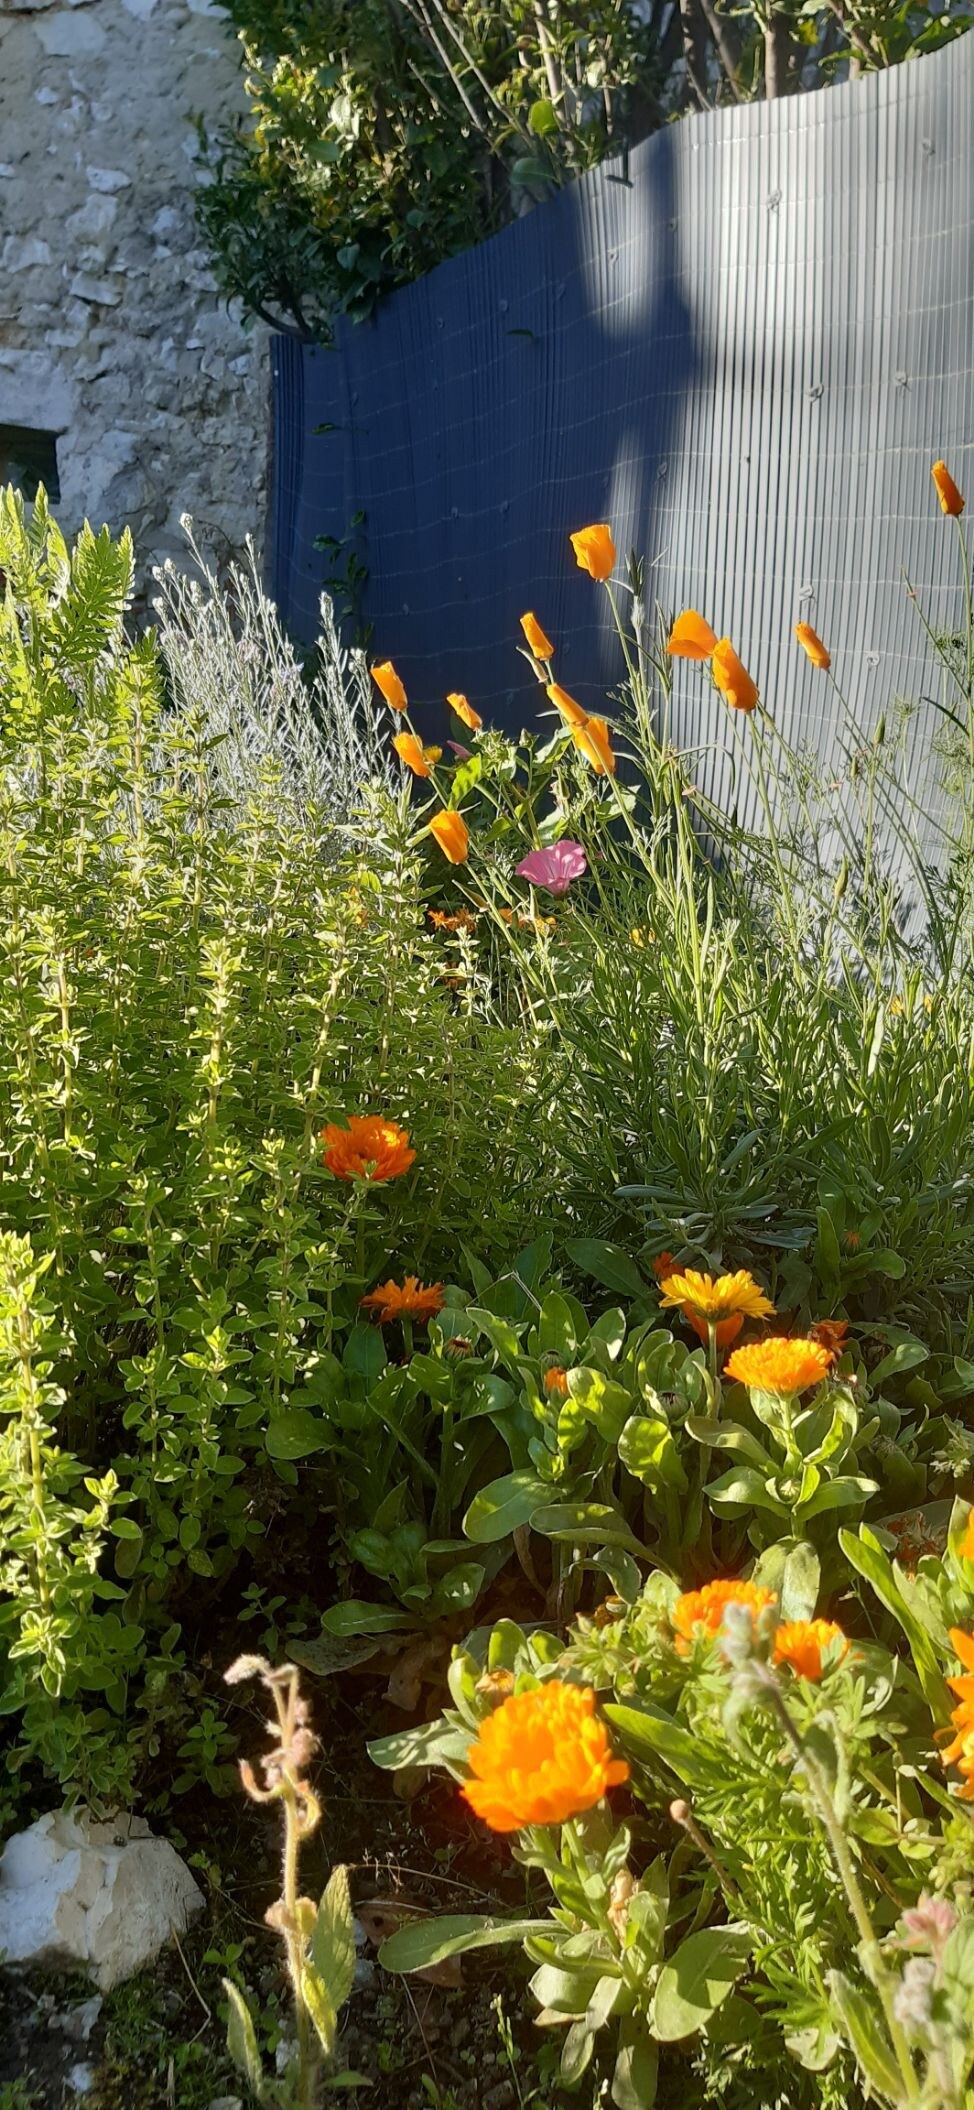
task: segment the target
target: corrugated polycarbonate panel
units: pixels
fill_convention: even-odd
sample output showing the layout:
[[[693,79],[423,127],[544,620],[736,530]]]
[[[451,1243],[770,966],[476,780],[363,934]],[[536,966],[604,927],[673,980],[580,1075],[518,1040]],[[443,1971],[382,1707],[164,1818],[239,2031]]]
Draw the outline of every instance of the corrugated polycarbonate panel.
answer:
[[[796,619],[809,620],[830,644],[842,689],[865,724],[895,697],[919,700],[930,687],[929,661],[903,579],[907,570],[935,626],[950,626],[961,615],[956,535],[937,505],[929,466],[941,454],[974,498],[974,35],[933,56],[843,87],[688,119],[653,136],[622,165],[609,163],[496,237],[385,301],[370,325],[340,325],[336,348],[278,360],[276,580],[285,618],[299,635],[312,637],[325,561],[312,547],[316,534],[345,535],[353,512],[365,510],[356,544],[370,572],[364,601],[377,657],[393,656],[415,701],[435,704],[454,687],[511,730],[535,714],[538,690],[517,651],[519,614],[532,607],[558,645],[558,678],[592,709],[620,670],[599,591],[572,563],[568,531],[592,520],[610,519],[621,549],[638,548],[653,562],[654,591],[669,611],[693,604],[734,641],[786,736],[830,753],[838,715],[829,682],[808,665],[791,636]],[[677,671],[677,731],[683,744],[709,746],[697,773],[710,790],[726,794],[729,729],[706,679],[685,666]],[[925,741],[922,706],[912,736]]]

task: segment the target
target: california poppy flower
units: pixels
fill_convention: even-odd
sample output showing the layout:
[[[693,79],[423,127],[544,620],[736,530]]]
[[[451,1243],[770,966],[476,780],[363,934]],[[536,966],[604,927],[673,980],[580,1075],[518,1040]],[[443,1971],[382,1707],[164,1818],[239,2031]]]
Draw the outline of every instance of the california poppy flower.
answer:
[[[934,463],[931,472],[944,515],[958,518],[965,509],[965,502],[944,461],[940,460]]]
[[[391,709],[397,712],[404,712],[407,707],[407,696],[402,682],[390,660],[373,666],[371,670],[373,678]]]
[[[414,1276],[407,1276],[400,1286],[391,1279],[360,1299],[360,1305],[376,1314],[381,1325],[406,1317],[425,1323],[443,1308],[444,1298],[441,1283],[425,1286]]]
[[[521,627],[530,650],[539,661],[548,661],[553,657],[554,647],[533,612],[528,612],[520,617]]]
[[[830,653],[813,628],[804,622],[800,622],[794,625],[794,634],[813,665],[822,670],[828,670],[831,664]]]
[[[329,1123],[322,1132],[324,1164],[336,1177],[346,1180],[363,1178],[375,1183],[385,1182],[406,1172],[414,1161],[417,1152],[409,1146],[409,1134],[395,1123],[381,1117],[351,1115],[346,1128]]]
[[[667,644],[667,651],[672,656],[698,661],[704,661],[711,657],[717,644],[717,637],[710,624],[693,609],[687,609],[677,617],[672,627]]]
[[[611,530],[608,524],[602,523],[589,526],[571,534],[570,538],[578,566],[587,571],[595,580],[604,581],[610,576],[615,564],[616,552]]]
[[[429,825],[429,832],[433,835],[444,854],[452,864],[461,864],[467,860],[469,849],[469,834],[465,823],[460,813],[452,810],[444,810],[434,816]]]
[[[749,1388],[786,1397],[794,1396],[824,1380],[834,1359],[831,1350],[811,1338],[773,1337],[736,1350],[727,1363],[725,1374]]]
[[[570,727],[583,726],[587,723],[588,714],[566,690],[556,683],[552,683],[547,686],[547,695]]]
[[[477,1738],[466,1754],[471,1776],[460,1791],[472,1809],[495,1831],[512,1832],[533,1825],[560,1824],[597,1804],[610,1788],[629,1779],[628,1763],[614,1757],[606,1728],[596,1713],[595,1690],[552,1679],[536,1689],[513,1694],[482,1721]]]
[[[443,750],[437,747],[424,747],[415,735],[405,731],[394,738],[392,744],[403,763],[419,778],[428,778],[430,774],[430,766],[440,759]]]
[[[812,1682],[820,1682],[823,1670],[822,1657],[831,1644],[842,1641],[838,1660],[848,1652],[848,1642],[840,1627],[836,1623],[823,1619],[806,1620],[781,1623],[776,1630],[773,1657],[776,1664],[788,1664],[796,1674]]]
[[[585,756],[597,774],[616,774],[616,759],[611,744],[607,722],[599,717],[587,717],[583,725],[572,725],[572,735],[575,745]]]
[[[748,713],[754,709],[759,699],[759,691],[734,649],[729,638],[719,639],[712,654],[712,668],[715,684],[731,706],[740,711]]]
[[[447,696],[447,701],[457,717],[471,730],[476,730],[481,728],[483,722],[481,717],[463,694],[459,692],[450,692]]]
[[[767,1606],[775,1602],[774,1593],[749,1581],[736,1579],[713,1581],[694,1591],[684,1593],[678,1598],[670,1616],[677,1637],[675,1646],[680,1654],[688,1654],[690,1644],[698,1633],[714,1636],[720,1632],[728,1604],[743,1605],[750,1609],[755,1617]]]

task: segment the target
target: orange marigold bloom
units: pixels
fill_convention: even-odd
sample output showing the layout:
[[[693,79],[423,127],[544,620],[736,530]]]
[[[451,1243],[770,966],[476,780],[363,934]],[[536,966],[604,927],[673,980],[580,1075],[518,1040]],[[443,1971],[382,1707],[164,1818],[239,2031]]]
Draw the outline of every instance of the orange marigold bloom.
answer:
[[[520,617],[521,627],[530,650],[539,661],[549,661],[554,655],[554,647],[533,612],[528,612]]]
[[[584,727],[588,721],[588,714],[566,690],[557,683],[550,683],[545,692],[570,727]]]
[[[794,634],[813,665],[822,670],[828,670],[831,664],[830,653],[813,628],[805,622],[799,622],[794,627]]]
[[[604,581],[609,577],[615,564],[616,552],[610,526],[604,523],[589,526],[571,534],[570,538],[578,566],[588,572],[595,580]]]
[[[481,729],[483,722],[480,715],[461,692],[449,692],[446,699],[456,716],[471,730]]]
[[[335,1176],[343,1179],[366,1178],[375,1183],[387,1181],[406,1172],[414,1161],[417,1152],[409,1146],[409,1133],[381,1116],[349,1116],[347,1129],[335,1124],[328,1124],[322,1132],[324,1163]]]
[[[595,1711],[595,1691],[552,1679],[537,1689],[513,1695],[485,1718],[467,1757],[472,1776],[460,1790],[472,1809],[495,1831],[512,1832],[530,1825],[559,1824],[597,1804],[610,1788],[629,1779],[629,1764],[613,1757],[606,1727]]]
[[[682,1308],[688,1317],[693,1313],[703,1320],[720,1320],[731,1315],[759,1318],[774,1312],[774,1306],[746,1269],[714,1278],[709,1274],[690,1269],[667,1276],[663,1281],[661,1303],[665,1307]]]
[[[955,1764],[966,1782],[960,1793],[960,1799],[974,1800],[974,1675],[947,1678],[947,1684],[960,1700],[960,1705],[952,1711],[951,1719],[955,1732],[954,1740],[941,1754],[943,1765]],[[948,1631],[951,1645],[965,1667],[967,1673],[974,1673],[974,1638],[953,1627]]]
[[[822,1655],[832,1642],[842,1641],[839,1660],[848,1652],[849,1643],[837,1623],[822,1619],[781,1623],[776,1630],[773,1655],[775,1663],[787,1663],[797,1675],[814,1682],[819,1682],[822,1676]]]
[[[408,731],[394,737],[392,744],[403,763],[419,778],[428,778],[430,774],[430,765],[436,763],[441,757],[442,749],[436,746],[424,747],[416,736]]]
[[[687,609],[677,617],[671,629],[666,649],[671,656],[703,661],[711,657],[718,642],[716,634],[707,621],[692,609]]]
[[[944,461],[940,460],[934,463],[931,472],[944,515],[959,517],[965,509],[965,502]]]
[[[586,757],[597,775],[616,773],[616,759],[611,744],[607,721],[599,717],[587,717],[584,725],[572,725],[572,736],[575,744]]]
[[[391,1279],[360,1299],[361,1307],[375,1312],[381,1325],[404,1317],[415,1318],[423,1324],[443,1308],[444,1300],[441,1284],[423,1285],[416,1276],[407,1276],[400,1287]]]
[[[676,1646],[679,1653],[687,1654],[695,1634],[702,1630],[706,1634],[715,1635],[720,1631],[727,1605],[740,1604],[750,1608],[755,1617],[767,1606],[777,1601],[773,1592],[742,1579],[714,1580],[697,1590],[681,1594],[671,1614],[671,1621],[677,1635]]]
[[[668,1250],[664,1250],[653,1259],[651,1263],[652,1270],[661,1282],[674,1273],[676,1265],[674,1257]]]
[[[373,666],[371,670],[373,678],[391,709],[397,712],[404,712],[407,707],[407,696],[402,682],[390,660]]]
[[[733,708],[748,713],[754,709],[759,699],[759,691],[734,649],[728,637],[718,640],[712,655],[712,670],[716,686]]]
[[[726,1366],[725,1374],[751,1388],[784,1396],[792,1396],[822,1382],[834,1361],[832,1351],[810,1338],[771,1337],[763,1341],[736,1350]]]
[[[430,909],[427,913],[430,921],[435,928],[451,934],[455,934],[462,931],[468,934],[475,934],[477,927],[477,919],[470,911],[461,910],[452,915],[442,911]]]
[[[550,1396],[555,1395],[562,1397],[567,1397],[569,1388],[568,1383],[568,1374],[564,1368],[557,1366],[553,1366],[546,1371],[543,1378],[544,1391]]]
[[[469,849],[469,833],[461,815],[456,811],[444,810],[434,816],[429,825],[429,832],[433,835],[447,859],[453,864],[461,864],[467,860]]]
[[[844,1320],[824,1320],[813,1323],[809,1329],[810,1338],[818,1342],[835,1356],[843,1351],[848,1331],[848,1322]]]

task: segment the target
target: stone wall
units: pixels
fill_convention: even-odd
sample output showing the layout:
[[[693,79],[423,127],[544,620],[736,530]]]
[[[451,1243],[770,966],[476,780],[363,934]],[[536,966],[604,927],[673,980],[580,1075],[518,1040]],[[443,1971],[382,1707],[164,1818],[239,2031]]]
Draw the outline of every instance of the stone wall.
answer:
[[[148,567],[183,548],[178,516],[188,510],[219,559],[238,549],[248,532],[262,544],[270,424],[267,332],[247,328],[221,301],[193,220],[197,115],[218,126],[242,104],[239,55],[223,14],[207,0],[0,0],[0,424],[56,432],[61,495],[58,514],[67,533],[84,520],[134,529],[142,579]]]

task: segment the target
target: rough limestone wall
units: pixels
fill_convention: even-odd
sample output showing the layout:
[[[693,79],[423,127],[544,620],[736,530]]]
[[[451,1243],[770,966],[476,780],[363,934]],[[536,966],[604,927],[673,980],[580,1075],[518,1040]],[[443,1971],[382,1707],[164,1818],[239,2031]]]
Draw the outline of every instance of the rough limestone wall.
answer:
[[[149,566],[183,550],[178,516],[189,510],[219,560],[237,550],[248,532],[262,543],[269,436],[267,332],[250,330],[220,300],[193,220],[197,113],[215,125],[232,116],[240,101],[240,63],[224,15],[207,0],[0,0],[0,423],[57,431],[61,524],[72,533],[83,520],[133,528],[143,582]]]

